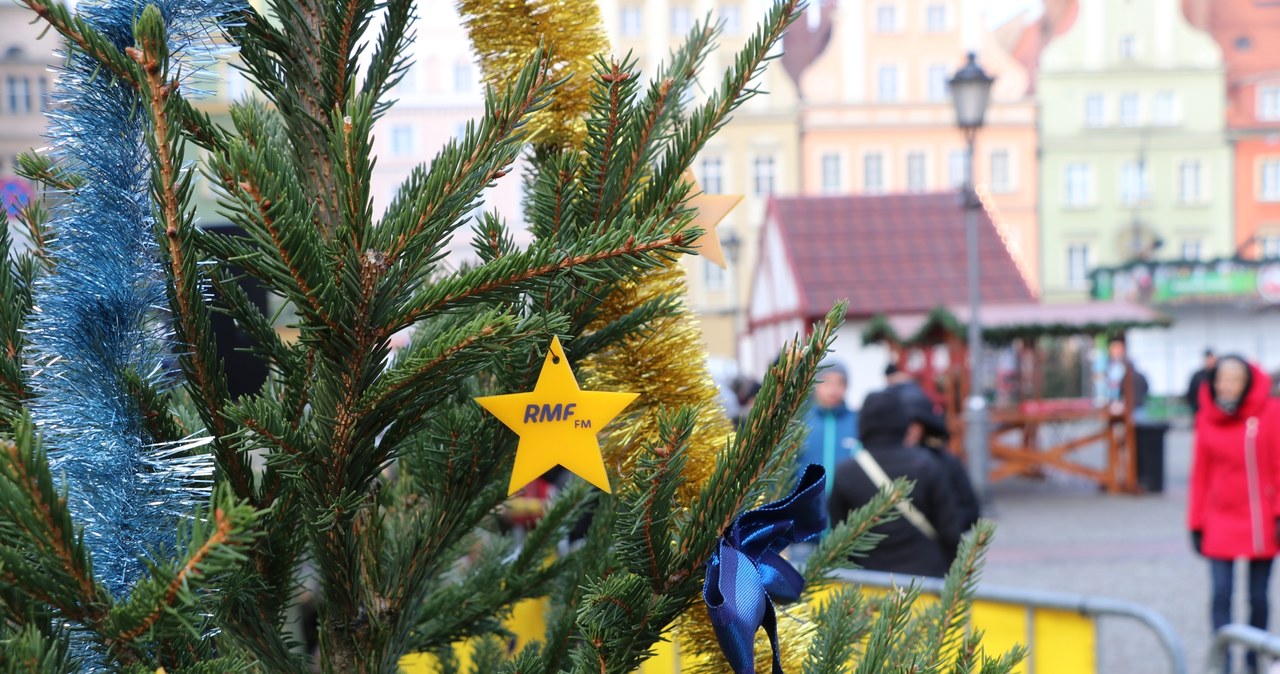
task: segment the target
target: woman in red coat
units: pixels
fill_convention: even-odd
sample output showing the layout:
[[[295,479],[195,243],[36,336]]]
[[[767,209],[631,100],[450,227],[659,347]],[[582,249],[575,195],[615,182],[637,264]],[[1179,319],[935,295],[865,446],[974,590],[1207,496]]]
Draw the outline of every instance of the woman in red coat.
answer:
[[[1188,521],[1195,550],[1209,559],[1212,582],[1212,623],[1215,631],[1230,621],[1234,561],[1240,557],[1248,560],[1250,624],[1265,631],[1268,619],[1268,586],[1274,557],[1280,548],[1280,426],[1280,406],[1270,398],[1271,383],[1267,374],[1235,355],[1220,359],[1199,392],[1201,405],[1195,421],[1196,437],[1189,498]],[[1248,670],[1256,671],[1256,654],[1249,653]]]

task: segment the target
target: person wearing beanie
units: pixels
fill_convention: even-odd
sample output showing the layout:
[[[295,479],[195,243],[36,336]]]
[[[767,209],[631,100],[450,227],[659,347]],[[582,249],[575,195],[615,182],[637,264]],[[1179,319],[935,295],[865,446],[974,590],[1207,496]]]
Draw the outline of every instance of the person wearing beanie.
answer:
[[[833,489],[828,502],[830,518],[833,523],[843,521],[853,511],[869,502],[881,489],[872,473],[879,473],[889,480],[904,478],[914,482],[909,505],[899,507],[901,516],[872,530],[885,538],[856,563],[868,569],[922,576],[943,577],[949,568],[948,550],[956,548],[961,534],[959,510],[937,458],[925,449],[907,445],[910,420],[908,411],[895,393],[883,391],[869,394],[860,412],[858,430],[865,457],[849,459],[839,464],[832,479]]]
[[[817,375],[811,404],[804,418],[808,433],[799,458],[800,469],[812,463],[824,466],[828,476],[833,475],[839,462],[853,455],[859,448],[857,437],[858,413],[847,406],[844,400],[848,385],[848,370],[838,361],[826,361],[821,365]],[[827,481],[827,494],[831,494],[831,481]]]

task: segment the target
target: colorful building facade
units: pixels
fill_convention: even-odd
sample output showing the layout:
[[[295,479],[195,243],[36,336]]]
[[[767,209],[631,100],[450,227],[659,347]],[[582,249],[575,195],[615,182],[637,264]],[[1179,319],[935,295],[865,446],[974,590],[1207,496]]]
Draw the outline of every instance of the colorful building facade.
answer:
[[[1187,0],[1185,9],[1190,21],[1211,34],[1222,51],[1226,69],[1226,117],[1228,134],[1234,150],[1235,248],[1242,256],[1280,258],[1280,4],[1243,0]]]
[[[847,194],[922,193],[958,190],[966,177],[965,143],[956,125],[946,82],[963,63],[966,52],[974,49],[983,68],[996,77],[985,126],[978,135],[975,153],[975,182],[996,217],[997,226],[1030,281],[1038,279],[1036,108],[1027,71],[984,25],[975,3],[967,0],[843,0],[838,4],[832,41],[801,78],[803,101],[802,181],[805,194]]]
[[[1231,255],[1236,245],[1232,226],[1233,164],[1227,136],[1222,52],[1211,37],[1190,24],[1178,0],[1079,0],[1075,22],[1041,52],[1036,90],[1040,106],[1041,289],[1045,300],[1083,299],[1088,294],[1090,269],[1152,259],[1206,259]]]
[[[7,27],[0,41],[0,206],[6,207],[11,217],[21,205],[34,196],[34,186],[16,175],[17,158],[20,153],[44,147],[45,113],[50,104],[54,80],[49,66],[56,62],[54,51],[58,43],[55,35],[39,39],[44,26],[32,21],[34,15],[27,7],[5,2],[0,8],[0,25]]]

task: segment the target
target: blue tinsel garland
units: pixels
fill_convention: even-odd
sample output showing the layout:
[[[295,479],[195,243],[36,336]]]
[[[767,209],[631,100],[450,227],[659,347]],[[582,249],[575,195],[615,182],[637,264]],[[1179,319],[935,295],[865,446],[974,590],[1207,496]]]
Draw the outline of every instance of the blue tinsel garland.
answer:
[[[82,186],[53,206],[55,270],[35,288],[35,314],[29,329],[36,397],[31,411],[43,434],[55,476],[64,476],[72,514],[83,527],[97,577],[118,598],[145,571],[140,557],[173,547],[175,517],[206,498],[212,468],[207,458],[157,446],[146,436],[138,404],[125,386],[124,373],[134,372],[141,380],[161,389],[171,385],[172,333],[167,327],[165,278],[155,237],[149,186],[151,163],[145,140],[150,125],[138,91],[113,77],[91,57],[74,50],[58,72],[54,111],[49,114],[51,149],[70,172],[83,178]],[[81,0],[79,15],[121,49],[134,45],[133,23],[147,4],[154,4],[164,17],[176,72],[191,73],[210,60],[217,20],[244,5],[232,0]]]

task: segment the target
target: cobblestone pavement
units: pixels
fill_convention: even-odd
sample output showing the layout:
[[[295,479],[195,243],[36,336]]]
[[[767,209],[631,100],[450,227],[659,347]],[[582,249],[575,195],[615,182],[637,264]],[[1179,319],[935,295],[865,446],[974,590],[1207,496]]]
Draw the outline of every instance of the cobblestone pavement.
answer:
[[[1108,495],[1075,478],[1052,475],[1041,481],[1010,480],[994,485],[991,515],[999,527],[982,576],[984,583],[1105,596],[1133,601],[1154,609],[1169,619],[1183,641],[1191,672],[1204,672],[1210,637],[1208,613],[1209,572],[1206,562],[1192,553],[1185,527],[1186,490],[1190,459],[1190,432],[1176,428],[1166,437],[1166,487],[1163,494],[1136,496]],[[1170,672],[1159,642],[1149,631],[1128,618],[1103,619],[1099,632],[1100,672],[1131,674]],[[1273,582],[1273,606],[1278,606],[1275,589],[1280,583]]]

